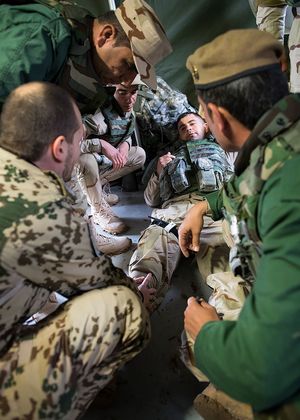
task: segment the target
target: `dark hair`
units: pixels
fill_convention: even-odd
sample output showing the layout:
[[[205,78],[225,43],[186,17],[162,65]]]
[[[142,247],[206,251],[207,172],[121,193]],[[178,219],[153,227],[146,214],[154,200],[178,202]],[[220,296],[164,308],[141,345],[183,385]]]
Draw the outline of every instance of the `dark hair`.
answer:
[[[246,76],[223,85],[206,89],[202,89],[196,86],[196,91],[199,96],[206,104],[211,103],[224,108],[229,112],[240,122],[249,129],[252,130],[261,116],[283,97],[288,94],[288,86],[286,78],[279,67],[262,71],[256,74]]]
[[[130,47],[130,42],[124,30],[120,24],[116,16],[114,11],[109,11],[104,14],[98,17],[97,18],[98,22],[102,24],[108,23],[114,26],[116,30],[116,46],[120,46],[121,45]]]
[[[204,122],[203,118],[197,113],[192,111],[188,111],[186,112],[185,112],[181,114],[180,114],[175,123],[175,125],[178,129],[178,125],[181,120],[182,119],[187,116],[189,115],[193,115],[197,116],[200,120]]]
[[[73,139],[73,134],[79,128],[78,121],[75,111],[75,102],[68,92],[61,88],[53,84],[43,82],[36,82],[23,85],[10,93],[4,104],[0,119],[0,146],[20,157],[28,161],[33,162],[41,158],[46,149],[56,137],[61,135],[65,136],[67,142],[71,143]]]

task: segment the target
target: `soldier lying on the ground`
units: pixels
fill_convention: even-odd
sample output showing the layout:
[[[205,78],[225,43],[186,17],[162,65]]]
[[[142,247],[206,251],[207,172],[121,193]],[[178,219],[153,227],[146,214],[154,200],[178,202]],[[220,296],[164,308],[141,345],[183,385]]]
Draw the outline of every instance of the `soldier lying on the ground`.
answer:
[[[176,123],[179,116],[186,112],[198,112],[195,108],[189,104],[186,95],[168,85],[161,77],[157,76],[157,88],[154,93],[146,86],[142,86],[135,107],[134,107],[141,140],[141,144],[146,153],[146,165],[150,167],[150,173],[152,169],[151,161],[159,155],[160,156],[167,152],[171,146],[178,140],[178,135]],[[146,186],[150,176],[146,167],[142,182]]]
[[[204,199],[205,195],[220,188],[225,180],[228,180],[234,170],[225,153],[215,141],[212,136],[207,134],[207,126],[199,115],[195,113],[184,113],[178,120],[177,124],[181,147],[159,158],[156,169],[149,181],[144,194],[146,203],[153,207],[161,207],[153,210],[152,214],[154,218],[152,224],[143,232],[129,265],[130,276],[140,276],[151,271],[153,277],[152,286],[157,289],[155,307],[160,304],[169,286],[171,277],[179,261],[180,253],[176,229],[181,223],[187,211],[196,203]],[[221,223],[213,221],[210,217],[206,217],[204,230],[202,234],[201,260],[200,269],[203,278],[215,271],[226,271],[228,262],[228,248],[223,239]]]
[[[149,326],[148,317],[135,284],[105,256],[95,257],[87,224],[73,209],[73,201],[64,187],[64,182],[69,179],[80,152],[79,144],[84,134],[80,113],[72,97],[60,87],[46,83],[35,82],[23,85],[12,92],[4,106],[1,116],[0,155],[1,163],[0,183],[1,187],[0,206],[1,257],[0,274],[0,345],[1,395],[0,418],[42,418],[75,419],[82,415],[99,391],[109,382],[116,370],[142,350],[149,340]],[[24,325],[25,319],[40,310],[54,290],[70,300],[54,314],[32,328]],[[149,295],[143,283],[142,292],[147,304]]]

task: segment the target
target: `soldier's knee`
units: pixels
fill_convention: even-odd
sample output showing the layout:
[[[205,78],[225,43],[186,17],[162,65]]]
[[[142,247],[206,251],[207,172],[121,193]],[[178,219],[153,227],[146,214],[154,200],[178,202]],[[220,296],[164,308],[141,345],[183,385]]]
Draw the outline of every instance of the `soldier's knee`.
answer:
[[[137,168],[142,167],[145,162],[146,158],[146,154],[143,148],[142,148],[138,146],[135,146],[131,148],[132,150],[132,154],[129,158],[129,160],[130,164],[137,167]]]
[[[81,154],[79,160],[79,172],[84,175],[90,174],[89,175],[97,176],[99,171],[98,166],[96,159],[93,154],[89,153],[84,153],[86,154]]]

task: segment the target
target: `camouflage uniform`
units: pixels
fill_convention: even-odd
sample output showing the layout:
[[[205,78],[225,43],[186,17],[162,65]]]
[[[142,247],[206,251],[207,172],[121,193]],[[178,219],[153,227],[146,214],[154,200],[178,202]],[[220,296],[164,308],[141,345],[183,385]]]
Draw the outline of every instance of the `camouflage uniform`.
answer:
[[[258,29],[269,32],[276,38],[283,43],[285,31],[285,19],[288,5],[295,7],[293,10],[296,14],[293,20],[289,35],[288,42],[290,65],[290,91],[294,93],[300,92],[300,50],[299,46],[300,38],[300,21],[299,10],[300,2],[296,0],[257,0],[257,4],[256,21]]]
[[[39,4],[33,4],[14,6],[0,5],[1,18],[0,29],[2,34],[0,46],[1,46],[0,71],[1,78],[0,97],[2,103],[10,92],[14,88],[25,82],[36,80],[42,80],[56,83],[67,89],[75,99],[82,112],[93,112],[105,100],[106,95],[93,68],[90,57],[91,48],[89,38],[93,18],[89,16],[81,16],[79,20],[73,19],[66,19],[62,14],[61,8],[53,8],[51,2],[46,1],[41,3],[51,3],[50,7]],[[26,39],[21,39],[20,34],[26,34]],[[81,9],[72,7],[72,13]]]
[[[132,256],[129,265],[129,276],[134,277],[139,276],[149,272],[153,273],[153,281],[151,286],[158,289],[155,304],[157,306],[161,303],[170,284],[171,278],[180,258],[180,250],[178,240],[172,230],[174,226],[179,227],[183,220],[188,210],[195,204],[205,199],[205,193],[193,185],[183,194],[172,194],[171,198],[164,202],[160,196],[160,179],[154,173],[149,181],[144,194],[146,203],[151,206],[162,206],[153,210],[152,217],[165,221],[167,226],[163,228],[154,224],[149,226],[142,234],[136,250]],[[204,227],[201,233],[201,249],[197,256],[198,267],[204,281],[209,273],[222,272],[228,270],[228,248],[224,241],[222,233],[222,223],[213,221],[210,217],[205,217]],[[223,174],[225,179],[228,174],[232,174],[232,168],[224,167]],[[202,150],[206,150],[205,145],[203,149],[199,146],[195,149],[199,157],[203,156]],[[219,155],[225,157],[224,151],[216,144]],[[176,155],[180,156],[182,152],[180,148]],[[188,143],[194,143],[198,144],[198,141],[192,141]],[[180,147],[187,147],[186,143],[185,145]],[[159,177],[163,177],[163,172]]]
[[[300,415],[299,363],[300,359],[298,326],[299,310],[299,251],[300,247],[299,202],[299,162],[300,99],[298,95],[289,95],[280,101],[260,119],[247,141],[247,147],[242,150],[236,164],[236,175],[226,184],[221,192],[213,193],[207,197],[215,219],[219,219],[222,215],[225,206],[225,216],[230,222],[232,230],[235,234],[235,241],[242,277],[248,281],[254,281],[254,286],[244,305],[237,322],[226,321],[220,322],[210,322],[204,325],[196,339],[194,349],[196,366],[202,370],[216,386],[240,401],[247,401],[255,409],[255,418],[282,419],[298,419]],[[247,368],[250,363],[254,368]]]
[[[258,29],[269,32],[278,40],[283,43],[284,39],[285,29],[285,17],[286,13],[287,5],[285,0],[257,0],[256,3],[257,8],[256,13],[256,22]]]
[[[293,20],[292,26],[290,32],[288,42],[290,61],[290,91],[294,93],[300,92],[300,45],[299,47],[300,41],[300,2],[295,4],[299,6],[296,9],[296,15]]]
[[[174,124],[182,113],[189,112],[198,112],[188,102],[187,97],[182,93],[170,87],[159,75],[157,78],[157,89],[155,93],[145,86],[142,87],[135,106],[136,116],[140,134],[142,147],[145,149],[148,163],[158,155],[166,153],[177,139],[178,135],[177,128]],[[145,175],[143,182],[146,186],[150,176]]]
[[[0,207],[1,236],[0,297],[0,376],[0,418],[51,418],[72,419],[77,418],[83,413],[99,391],[109,381],[116,370],[140,351],[147,343],[149,336],[148,317],[136,293],[135,285],[104,256],[98,258],[94,256],[87,224],[73,212],[71,200],[60,180],[54,173],[44,172],[1,148],[0,158],[1,162],[0,184],[1,188]],[[24,321],[42,308],[54,290],[70,300],[53,314],[33,327],[24,326]]]
[[[133,114],[127,115],[123,113],[115,100],[110,99],[104,104],[103,109],[98,109],[95,115],[88,115],[84,117],[84,123],[86,127],[88,138],[82,142],[81,149],[82,153],[79,160],[79,164],[77,168],[77,175],[81,186],[87,197],[88,203],[96,210],[101,206],[102,196],[102,190],[101,185],[120,178],[142,167],[145,161],[145,152],[140,146],[131,146],[131,135],[133,134],[135,123]],[[129,146],[128,158],[126,163],[121,169],[112,169],[112,162],[101,153],[102,149],[100,139],[105,140],[117,148],[122,142],[127,142]]]

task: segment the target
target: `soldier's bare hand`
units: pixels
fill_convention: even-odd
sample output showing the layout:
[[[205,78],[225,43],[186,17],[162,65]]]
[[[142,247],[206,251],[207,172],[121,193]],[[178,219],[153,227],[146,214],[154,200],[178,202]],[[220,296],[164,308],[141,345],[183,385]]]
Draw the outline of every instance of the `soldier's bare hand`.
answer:
[[[113,164],[113,169],[119,169],[123,167],[124,165],[124,160],[119,150],[106,141],[105,140],[101,140],[102,152],[105,156],[111,160]]]
[[[168,153],[162,156],[158,159],[156,171],[159,175],[160,174],[163,168],[176,157],[169,152]]]
[[[151,312],[153,311],[153,303],[155,299],[156,295],[157,289],[148,287],[149,282],[152,280],[152,273],[149,273],[145,276],[137,277],[133,279],[137,284],[138,286],[139,291],[142,293],[143,297],[143,303],[150,313]]]
[[[198,252],[200,248],[200,233],[202,229],[203,225],[203,217],[207,211],[207,201],[202,201],[199,203],[194,205],[187,213],[178,231],[179,233],[179,244],[182,252],[185,257],[189,257],[189,251]]]
[[[185,329],[194,340],[195,340],[202,328],[207,322],[214,321],[219,321],[220,319],[214,307],[210,305],[203,299],[199,301],[193,297],[188,298],[188,305],[184,313],[184,325]]]
[[[119,145],[121,146],[118,146],[118,149],[122,157],[124,166],[127,162],[128,159],[129,145],[127,142],[124,142]]]

